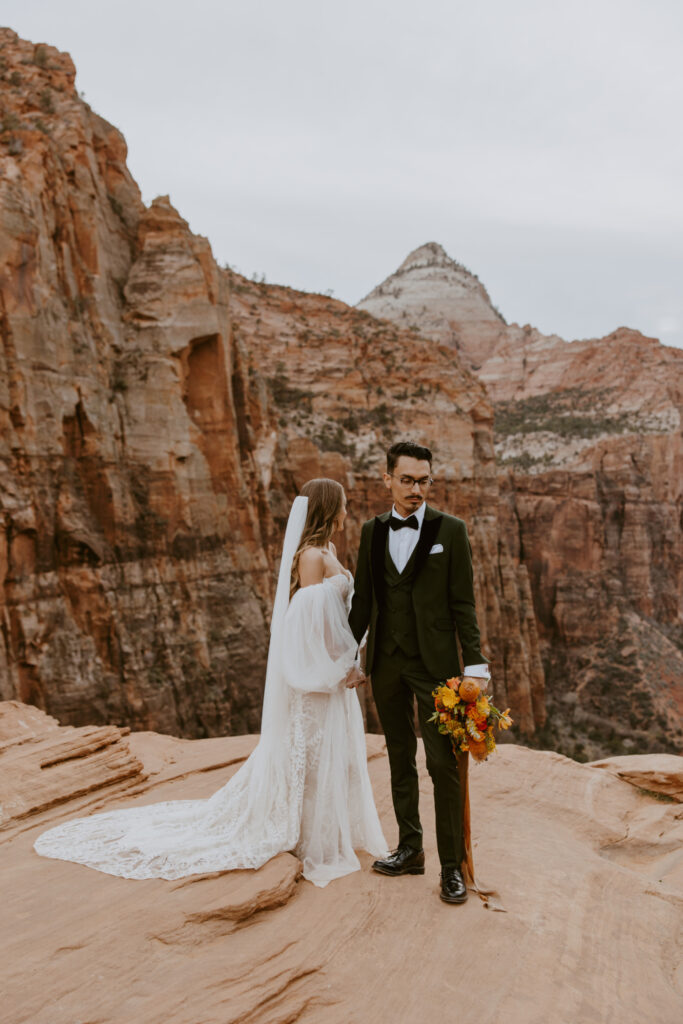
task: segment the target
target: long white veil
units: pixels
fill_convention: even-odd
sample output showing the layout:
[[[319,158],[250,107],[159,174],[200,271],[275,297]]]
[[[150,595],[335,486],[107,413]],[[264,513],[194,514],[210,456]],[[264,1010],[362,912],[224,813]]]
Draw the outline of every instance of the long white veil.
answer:
[[[282,659],[281,655],[284,636],[284,619],[289,603],[291,574],[293,559],[299,547],[305,526],[308,508],[308,497],[299,495],[295,498],[290,511],[284,539],[278,579],[271,621],[271,631],[262,711],[261,740],[275,743],[282,734],[282,726],[287,714],[287,694],[282,672]]]
[[[270,638],[263,703],[260,740],[250,759],[253,763],[251,797],[253,814],[260,813],[263,818],[272,814],[274,807],[286,805],[291,793],[291,781],[289,774],[292,732],[290,697],[283,670],[285,633],[284,622],[289,603],[292,564],[304,531],[308,508],[308,497],[298,495],[292,504],[285,533],[271,621]]]

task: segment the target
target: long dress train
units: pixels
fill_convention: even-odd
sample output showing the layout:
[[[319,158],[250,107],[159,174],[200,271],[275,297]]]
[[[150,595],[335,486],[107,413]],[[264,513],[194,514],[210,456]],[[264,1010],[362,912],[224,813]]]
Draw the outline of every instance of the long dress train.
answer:
[[[361,867],[355,850],[362,848],[378,857],[388,851],[375,806],[368,773],[363,721],[357,694],[342,682],[355,659],[357,647],[346,620],[353,588],[351,573],[345,572],[296,591],[274,629],[270,647],[261,741],[234,777],[208,799],[173,801],[111,811],[69,821],[41,834],[33,846],[40,855],[79,863],[110,874],[136,879],[153,878],[173,879],[193,874],[241,868],[257,868],[281,851],[293,851],[302,860],[304,877],[320,886]]]

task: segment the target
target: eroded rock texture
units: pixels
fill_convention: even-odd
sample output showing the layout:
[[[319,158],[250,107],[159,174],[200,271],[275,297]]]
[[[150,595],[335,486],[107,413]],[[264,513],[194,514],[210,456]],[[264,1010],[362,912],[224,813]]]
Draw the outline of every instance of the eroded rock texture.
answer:
[[[417,761],[424,785],[421,804],[427,866],[425,876],[389,879],[370,871],[371,857],[361,852],[362,870],[319,889],[301,879],[299,861],[285,852],[259,870],[197,875],[173,882],[124,880],[74,864],[38,857],[31,846],[40,832],[64,820],[97,811],[166,800],[206,798],[225,784],[254,746],[255,736],[186,740],[146,733],[123,736],[116,742],[138,773],[105,786],[95,754],[80,757],[85,730],[57,728],[34,708],[0,704],[0,780],[14,791],[25,794],[39,776],[53,803],[16,817],[6,815],[0,828],[0,866],[3,882],[1,985],[4,1017],[16,1024],[71,1024],[81,1020],[106,1024],[234,1024],[238,1022],[326,1024],[443,1019],[445,1005],[455,1004],[461,1024],[510,1024],[653,1020],[674,1024],[679,1019],[683,990],[680,950],[680,911],[683,882],[680,788],[682,757],[642,756],[583,766],[560,755],[508,744],[470,772],[473,843],[477,874],[499,891],[506,913],[489,912],[472,892],[463,907],[440,902],[431,792],[421,748]],[[396,834],[383,738],[369,736],[369,772],[383,826],[390,841]],[[486,964],[486,985],[474,999],[444,985],[454,957],[460,967]]]
[[[352,564],[362,520],[387,506],[386,494],[378,483],[385,446],[398,436],[419,436],[439,452],[434,503],[466,519],[474,547],[478,604],[485,651],[492,661],[497,699],[512,706],[516,723],[530,734],[544,721],[544,683],[527,568],[500,534],[492,408],[484,388],[453,350],[321,296],[250,282],[216,266],[206,239],[195,236],[165,197],[145,208],[126,167],[124,138],[78,98],[71,59],[50,47],[35,47],[6,30],[2,34],[2,126],[0,152],[2,332],[0,594],[0,696],[33,702],[72,725],[114,722],[195,737],[257,729],[268,639],[268,618],[282,530],[291,499],[305,478],[334,475],[349,491],[351,514],[342,552]]]
[[[2,695],[34,702],[74,724],[114,721],[197,736],[256,728],[265,660],[266,617],[271,597],[271,573],[267,554],[272,524],[259,452],[274,445],[274,427],[263,405],[263,390],[252,385],[231,331],[227,285],[204,239],[194,236],[165,197],[145,209],[125,165],[126,145],[120,133],[90,110],[75,92],[72,60],[50,47],[33,47],[5,29],[1,34],[3,68],[0,155],[2,342],[0,353],[0,475],[0,687]]]

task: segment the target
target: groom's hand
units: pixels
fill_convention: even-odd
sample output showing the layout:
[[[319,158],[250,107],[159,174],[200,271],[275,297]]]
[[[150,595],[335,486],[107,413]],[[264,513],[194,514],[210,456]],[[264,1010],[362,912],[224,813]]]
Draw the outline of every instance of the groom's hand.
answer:
[[[491,683],[491,677],[487,677],[470,675],[465,675],[462,676],[463,680],[468,679],[474,681],[479,686],[481,694],[486,694],[490,699],[492,696],[492,690],[490,689]]]

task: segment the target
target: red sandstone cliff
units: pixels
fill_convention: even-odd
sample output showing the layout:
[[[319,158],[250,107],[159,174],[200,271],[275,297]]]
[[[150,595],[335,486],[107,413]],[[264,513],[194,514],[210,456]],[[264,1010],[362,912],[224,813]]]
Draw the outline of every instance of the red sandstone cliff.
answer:
[[[196,736],[257,727],[272,576],[267,555],[271,526],[259,446],[272,446],[274,426],[264,409],[261,391],[246,376],[243,356],[231,333],[227,286],[205,240],[195,236],[165,198],[145,209],[127,167],[124,137],[78,98],[71,59],[50,47],[35,47],[3,29],[0,155],[0,276],[2,328],[0,355],[0,474],[0,695],[31,701],[74,723],[113,721]]]
[[[50,47],[37,47],[1,31],[0,282],[2,301],[0,496],[0,696],[31,701],[72,724],[112,722],[199,737],[258,727],[274,570],[288,504],[303,479],[325,472],[346,484],[352,506],[345,552],[352,560],[361,520],[386,505],[385,493],[377,484],[385,444],[398,434],[418,434],[439,451],[434,502],[468,520],[475,555],[477,596],[485,651],[492,658],[496,696],[512,705],[517,723],[529,734],[544,720],[543,680],[528,574],[500,537],[491,407],[484,388],[451,351],[332,300],[247,281],[217,267],[206,240],[193,235],[166,197],[145,208],[125,165],[126,145],[119,132],[93,113],[75,92],[72,60]]]

